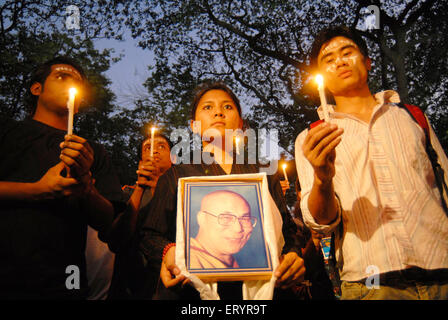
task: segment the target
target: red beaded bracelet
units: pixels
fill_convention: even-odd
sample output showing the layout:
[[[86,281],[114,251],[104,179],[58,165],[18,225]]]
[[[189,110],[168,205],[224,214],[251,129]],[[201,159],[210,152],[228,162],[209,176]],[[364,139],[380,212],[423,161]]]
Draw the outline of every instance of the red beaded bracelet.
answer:
[[[170,243],[166,245],[163,251],[162,256],[162,261],[170,248],[176,246],[176,243]]]

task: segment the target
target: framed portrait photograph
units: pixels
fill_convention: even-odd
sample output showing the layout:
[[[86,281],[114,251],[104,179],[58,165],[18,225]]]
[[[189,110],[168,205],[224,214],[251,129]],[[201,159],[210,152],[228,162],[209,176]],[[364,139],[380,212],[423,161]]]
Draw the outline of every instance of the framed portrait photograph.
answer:
[[[183,233],[183,253],[182,260],[185,264],[185,268],[189,273],[194,274],[201,280],[223,281],[248,280],[267,280],[271,278],[273,270],[273,264],[265,232],[268,227],[266,216],[267,212],[262,193],[262,180],[250,175],[239,175],[237,179],[221,178],[224,176],[208,177],[183,178],[180,184],[181,210],[177,212],[182,214],[181,230],[176,231]]]

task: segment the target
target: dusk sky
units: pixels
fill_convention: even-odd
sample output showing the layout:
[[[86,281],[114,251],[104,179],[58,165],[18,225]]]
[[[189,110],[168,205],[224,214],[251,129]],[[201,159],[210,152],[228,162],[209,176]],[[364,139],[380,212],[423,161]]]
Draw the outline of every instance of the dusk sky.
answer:
[[[111,88],[117,97],[116,103],[122,106],[133,106],[131,97],[146,92],[145,88],[141,85],[149,77],[148,66],[153,63],[153,58],[150,50],[143,50],[137,46],[137,41],[132,39],[132,38],[129,34],[124,41],[111,40],[107,39],[96,40],[95,43],[98,49],[112,48],[115,50],[114,57],[123,54],[123,58],[118,63],[112,63],[110,68],[106,73],[107,77],[112,81]]]

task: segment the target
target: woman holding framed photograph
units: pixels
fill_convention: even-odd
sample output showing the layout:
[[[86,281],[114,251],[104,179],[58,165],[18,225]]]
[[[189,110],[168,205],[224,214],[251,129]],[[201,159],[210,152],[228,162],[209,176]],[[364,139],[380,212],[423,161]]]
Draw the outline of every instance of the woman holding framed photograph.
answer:
[[[161,268],[161,281],[156,298],[161,299],[190,299],[199,298],[199,294],[189,286],[183,286],[189,281],[181,273],[175,262],[176,219],[177,209],[177,184],[179,178],[194,176],[213,176],[237,174],[256,173],[260,172],[260,164],[239,164],[234,161],[232,153],[226,152],[226,139],[232,139],[226,135],[226,130],[237,130],[243,128],[243,122],[239,100],[236,96],[223,82],[203,83],[196,89],[192,105],[191,127],[194,134],[200,135],[202,139],[202,159],[211,157],[215,160],[209,164],[202,162],[198,164],[182,164],[174,166],[170,169],[160,178],[145,222],[142,227],[142,239],[140,245],[140,249],[152,265],[160,264]],[[278,278],[276,286],[282,289],[290,288],[303,280],[305,270],[303,261],[300,257],[300,244],[296,236],[296,227],[287,209],[280,184],[280,178],[277,173],[268,176],[269,191],[282,217],[282,231],[285,242],[280,259],[280,264],[273,274]],[[241,281],[237,282],[218,282],[218,293],[221,299],[242,297]],[[178,290],[183,283],[182,290]],[[274,298],[279,296],[275,293]]]

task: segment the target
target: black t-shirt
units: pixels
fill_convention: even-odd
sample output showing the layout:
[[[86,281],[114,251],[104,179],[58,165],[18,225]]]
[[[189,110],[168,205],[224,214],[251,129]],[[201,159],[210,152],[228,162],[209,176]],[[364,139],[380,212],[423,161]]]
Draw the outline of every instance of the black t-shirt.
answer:
[[[84,298],[88,290],[87,286],[85,260],[85,250],[87,226],[86,215],[82,212],[79,200],[75,197],[65,197],[60,199],[28,202],[24,201],[0,201],[0,298],[6,299],[23,298]],[[0,181],[17,182],[38,182],[48,170],[60,162],[60,144],[64,139],[65,131],[59,130],[34,120],[27,120],[20,122],[0,118]],[[123,197],[118,178],[104,149],[101,145],[89,141],[94,153],[94,161],[91,170],[95,182],[95,186],[102,195],[113,203],[115,208],[122,205]],[[67,289],[66,282],[70,285],[76,284],[76,272],[66,268],[73,265],[79,269],[80,289]]]

